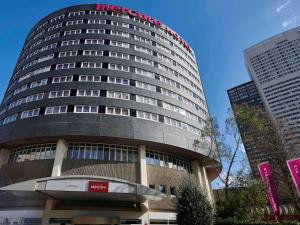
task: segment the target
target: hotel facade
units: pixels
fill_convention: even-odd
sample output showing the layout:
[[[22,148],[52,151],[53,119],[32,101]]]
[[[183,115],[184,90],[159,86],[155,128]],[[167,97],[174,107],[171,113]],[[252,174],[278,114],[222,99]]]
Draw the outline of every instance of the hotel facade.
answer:
[[[176,214],[171,204],[182,178],[187,175],[194,176],[202,188],[207,192],[209,199],[214,202],[210,183],[217,177],[220,166],[219,157],[206,149],[194,149],[194,141],[201,138],[201,133],[209,115],[194,53],[190,46],[174,31],[156,19],[133,10],[116,6],[94,4],[69,7],[59,10],[47,16],[38,22],[28,34],[0,108],[0,224],[138,224],[142,225],[159,224],[176,224]]]

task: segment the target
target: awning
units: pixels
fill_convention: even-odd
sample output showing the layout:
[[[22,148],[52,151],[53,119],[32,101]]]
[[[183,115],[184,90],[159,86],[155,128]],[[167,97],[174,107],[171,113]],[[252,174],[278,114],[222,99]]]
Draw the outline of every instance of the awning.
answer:
[[[68,176],[50,177],[38,179],[17,183],[0,188],[0,191],[12,192],[17,195],[28,194],[33,193],[31,192],[39,193],[47,197],[60,200],[98,200],[96,199],[115,201],[135,201],[143,203],[147,200],[159,201],[166,196],[162,193],[143,185],[132,183],[119,179],[95,176],[86,176]]]

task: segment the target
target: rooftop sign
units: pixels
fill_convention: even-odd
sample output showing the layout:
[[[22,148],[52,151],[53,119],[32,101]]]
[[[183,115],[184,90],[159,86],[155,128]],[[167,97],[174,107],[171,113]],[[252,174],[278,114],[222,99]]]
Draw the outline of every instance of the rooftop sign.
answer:
[[[96,10],[101,11],[114,12],[119,13],[126,14],[133,17],[138,18],[145,21],[150,23],[159,28],[163,28],[165,31],[165,33],[170,35],[171,36],[187,49],[190,53],[191,51],[191,49],[189,45],[175,32],[166,26],[163,27],[163,25],[159,20],[155,19],[152,18],[152,17],[133,10],[128,8],[125,8],[117,6],[112,5],[96,4]]]

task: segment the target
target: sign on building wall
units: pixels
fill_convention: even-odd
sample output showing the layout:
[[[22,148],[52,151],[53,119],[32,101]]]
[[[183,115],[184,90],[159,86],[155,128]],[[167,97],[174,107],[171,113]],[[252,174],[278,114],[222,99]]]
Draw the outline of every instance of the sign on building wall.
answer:
[[[297,190],[298,195],[300,198],[300,158],[298,158],[296,159],[288,160],[287,163],[289,169],[295,185]]]
[[[92,181],[89,181],[88,192],[101,193],[108,193],[109,191],[109,182]]]
[[[272,174],[271,167],[269,162],[263,162],[258,165],[259,171],[262,178],[263,182],[266,186],[267,196],[272,209],[274,215],[276,219],[277,219],[280,213],[279,203],[279,199],[277,189],[276,187],[274,178]]]

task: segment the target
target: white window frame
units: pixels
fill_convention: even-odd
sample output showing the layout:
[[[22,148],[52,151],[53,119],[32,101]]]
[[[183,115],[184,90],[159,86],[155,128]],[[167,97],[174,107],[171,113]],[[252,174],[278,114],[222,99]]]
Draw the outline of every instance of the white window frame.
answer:
[[[50,91],[49,93],[49,97],[48,97],[49,99],[58,98],[70,97],[71,90],[59,90],[57,91]]]
[[[107,98],[121,99],[124,100],[130,100],[130,94],[128,93],[121,92],[111,91],[107,91]]]
[[[38,108],[36,109],[24,111],[21,113],[21,115],[20,119],[24,119],[34,117],[39,116],[40,108]]]
[[[99,75],[80,75],[79,78],[79,82],[101,82],[101,76]]]
[[[81,64],[81,68],[102,68],[102,63],[100,62],[82,62]]]
[[[80,105],[79,105],[75,105],[74,109],[74,113],[86,113],[97,114],[98,112],[99,107],[97,106]],[[80,109],[82,110],[79,110]]]
[[[52,106],[50,107],[46,107],[45,111],[45,115],[61,114],[63,114],[67,113],[68,107],[69,106]]]
[[[130,110],[128,109],[117,107],[106,107],[106,111],[105,109],[106,114],[111,115],[124,116],[129,117],[130,115]]]
[[[78,89],[76,95],[76,96],[81,97],[100,97],[100,90],[90,90],[82,89]]]

